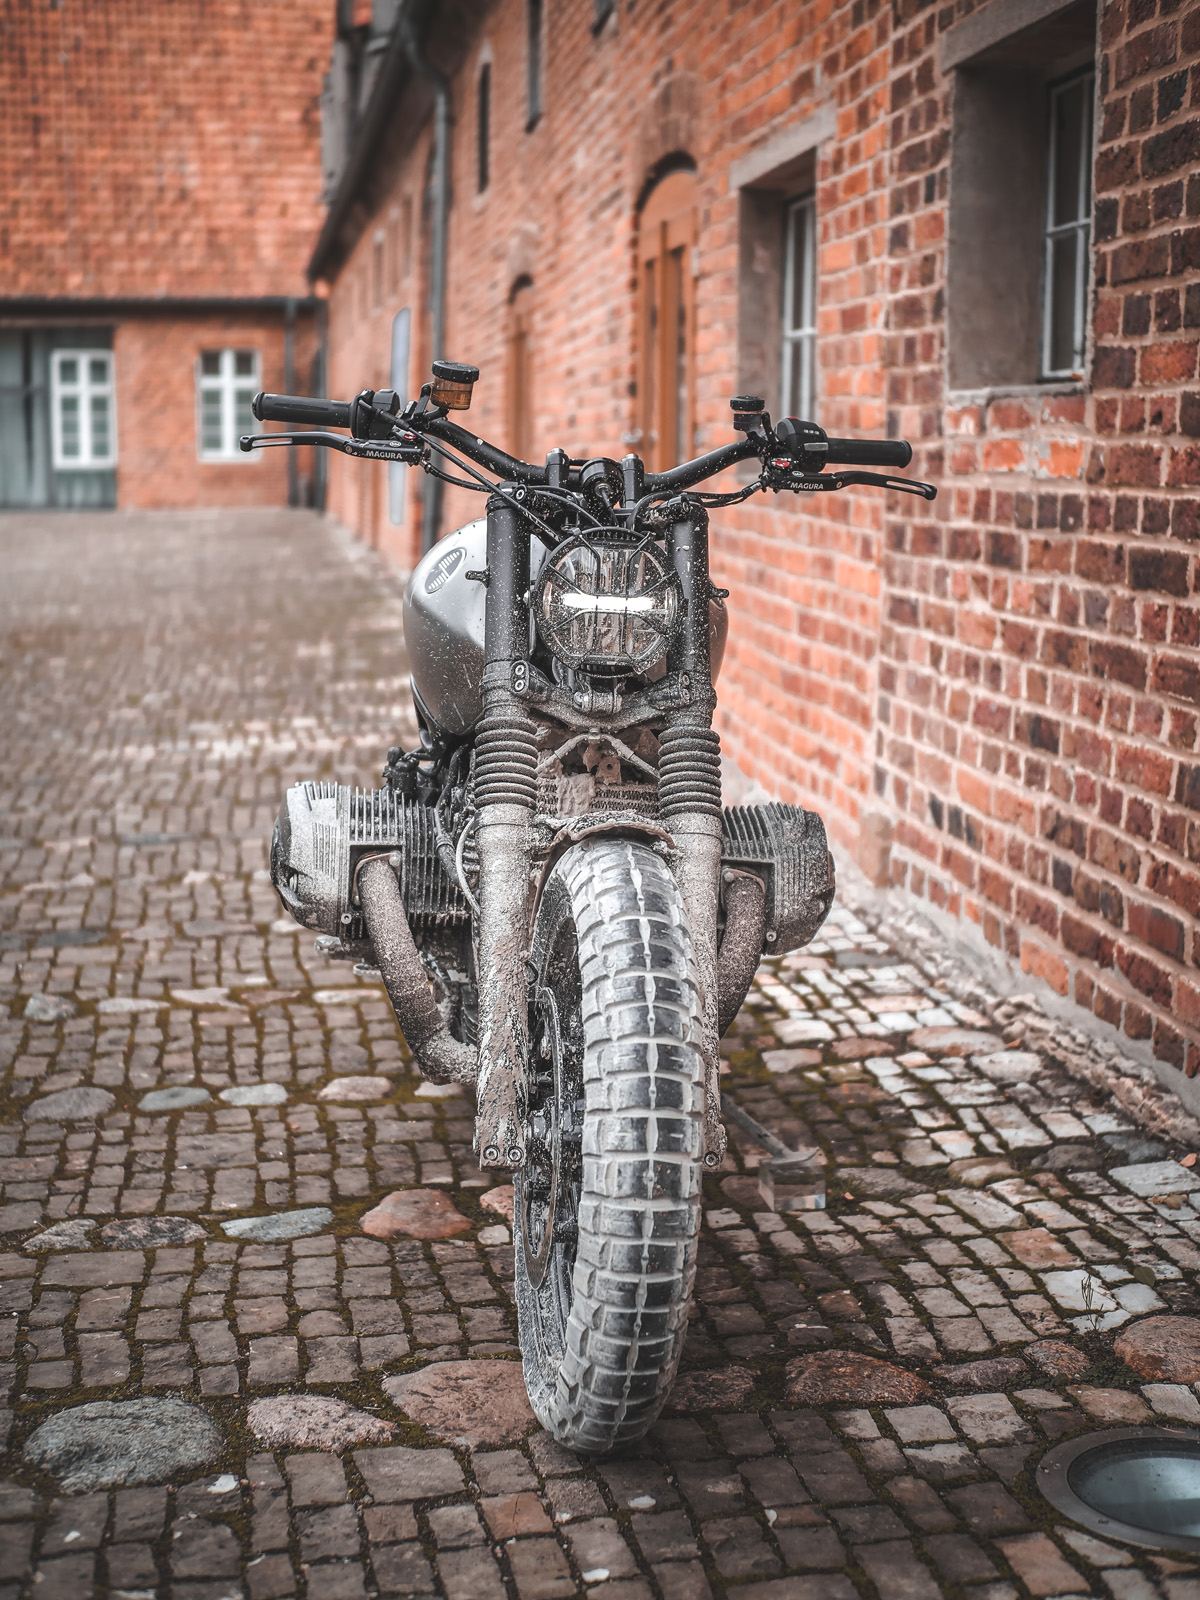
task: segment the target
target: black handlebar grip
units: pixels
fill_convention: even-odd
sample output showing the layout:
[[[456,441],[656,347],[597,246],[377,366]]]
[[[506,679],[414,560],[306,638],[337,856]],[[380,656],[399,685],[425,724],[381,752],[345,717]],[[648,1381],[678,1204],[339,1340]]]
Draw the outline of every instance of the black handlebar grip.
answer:
[[[880,440],[842,439],[830,437],[828,441],[828,452],[825,459],[828,465],[852,465],[888,469],[899,469],[907,467],[912,459],[912,447],[906,440]]]
[[[287,423],[306,423],[343,428],[350,428],[351,403],[300,396],[272,394],[258,392],[252,402],[253,415],[260,421],[277,421]]]

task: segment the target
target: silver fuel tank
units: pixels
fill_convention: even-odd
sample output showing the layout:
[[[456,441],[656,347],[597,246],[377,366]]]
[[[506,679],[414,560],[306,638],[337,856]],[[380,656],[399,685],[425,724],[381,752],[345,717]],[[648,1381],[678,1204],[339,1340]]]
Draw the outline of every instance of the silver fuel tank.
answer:
[[[484,662],[485,585],[465,575],[486,567],[486,519],[477,519],[442,539],[423,557],[414,570],[404,596],[404,630],[413,681],[421,703],[438,727],[453,736],[468,734],[482,715],[481,685]],[[713,600],[709,612],[710,650],[714,683],[720,671],[728,629],[728,614],[723,603]],[[547,552],[537,539],[531,541],[531,579],[537,576]]]

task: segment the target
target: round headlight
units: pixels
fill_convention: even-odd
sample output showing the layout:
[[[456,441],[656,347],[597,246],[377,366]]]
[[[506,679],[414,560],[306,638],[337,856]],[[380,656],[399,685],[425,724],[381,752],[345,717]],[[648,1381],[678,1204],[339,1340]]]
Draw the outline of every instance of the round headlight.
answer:
[[[594,544],[575,538],[555,549],[545,562],[537,584],[534,607],[537,630],[544,644],[565,666],[619,674],[643,673],[665,652],[679,617],[679,587],[661,551],[652,545]]]

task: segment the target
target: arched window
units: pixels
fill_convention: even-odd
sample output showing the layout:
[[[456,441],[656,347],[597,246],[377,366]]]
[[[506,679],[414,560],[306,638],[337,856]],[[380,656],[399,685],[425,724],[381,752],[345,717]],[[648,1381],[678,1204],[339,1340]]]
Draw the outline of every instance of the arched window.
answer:
[[[490,148],[490,104],[491,64],[485,61],[479,72],[477,88],[477,187],[480,194],[487,189],[490,181]]]
[[[532,410],[533,398],[532,362],[533,350],[532,328],[534,305],[534,291],[531,279],[526,275],[516,281],[510,297],[509,318],[508,389],[509,431],[510,451],[520,459],[528,461],[532,458],[533,442]]]
[[[662,471],[691,456],[693,439],[694,305],[692,256],[696,235],[696,177],[692,171],[673,171],[655,186],[642,210],[638,236],[639,345],[638,396],[643,455],[651,470]]]

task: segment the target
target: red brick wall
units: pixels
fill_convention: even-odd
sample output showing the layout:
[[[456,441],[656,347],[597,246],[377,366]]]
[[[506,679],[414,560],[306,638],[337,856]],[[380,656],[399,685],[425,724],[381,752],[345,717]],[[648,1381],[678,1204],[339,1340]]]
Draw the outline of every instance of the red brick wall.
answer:
[[[869,492],[802,504],[760,503],[714,515],[714,573],[733,593],[720,725],[726,751],[776,793],[820,808],[836,841],[852,847],[867,812],[893,825],[892,879],[1010,962],[1176,1067],[1200,1067],[1200,949],[1193,937],[1200,892],[1200,607],[1196,603],[1200,287],[1200,13],[1167,0],[1115,0],[1101,11],[1098,69],[1103,105],[1096,156],[1094,354],[1082,392],[963,399],[945,381],[946,238],[953,80],[940,69],[940,33],[978,6],[934,9],[910,1],[625,9],[594,38],[590,0],[548,6],[546,113],[533,133],[524,132],[524,4],[500,0],[468,42],[433,39],[454,76],[454,188],[448,352],[484,369],[472,418],[482,433],[505,436],[505,309],[517,276],[533,277],[537,447],[619,455],[636,420],[634,258],[638,200],[658,158],[682,147],[698,166],[696,448],[729,438],[727,398],[737,387],[737,197],[728,184],[731,163],[830,104],[838,133],[818,151],[820,419],[832,433],[899,433],[915,443],[914,471],[942,486],[935,506]],[[389,301],[371,313],[371,234],[405,193],[419,195],[427,168],[426,135],[378,184],[382,197],[333,284],[330,319],[335,393],[383,380]],[[416,516],[398,533],[381,525],[382,499],[358,466],[335,466],[333,508],[408,567],[418,546]],[[476,195],[474,76],[483,51],[492,57],[492,187]],[[477,513],[479,502],[452,493],[444,527]],[[419,304],[416,278],[395,303]]]
[[[882,808],[898,819],[893,880],[969,924],[1011,961],[1190,1076],[1200,1065],[1200,949],[1195,918],[1200,906],[1200,652],[1196,539],[1200,539],[1197,356],[1200,320],[1200,11],[1149,0],[1115,0],[1102,13],[1096,165],[1094,355],[1084,394],[954,406],[942,382],[944,255],[940,242],[950,108],[947,84],[936,73],[937,21],[909,2],[893,39],[891,162],[904,181],[895,183],[889,393],[905,433],[923,442],[916,466],[944,488],[929,518],[888,517],[874,789]]]
[[[169,3],[97,5],[80,0],[22,0],[0,22],[0,293],[7,295],[132,296],[304,294],[304,270],[321,217],[318,98],[333,34],[333,0],[295,0],[289,4],[255,4],[248,0],[174,0]]]
[[[178,319],[145,317],[119,323],[114,336],[118,425],[117,501],[121,509],[287,504],[286,452],[266,449],[227,463],[199,460],[195,368],[200,350],[233,347],[259,350],[264,389],[284,389],[284,335],[281,319],[258,320],[247,317]],[[297,371],[306,372],[312,351],[312,331],[302,323],[297,342]],[[301,457],[301,471],[310,472],[306,451]]]

